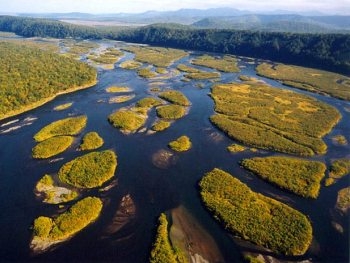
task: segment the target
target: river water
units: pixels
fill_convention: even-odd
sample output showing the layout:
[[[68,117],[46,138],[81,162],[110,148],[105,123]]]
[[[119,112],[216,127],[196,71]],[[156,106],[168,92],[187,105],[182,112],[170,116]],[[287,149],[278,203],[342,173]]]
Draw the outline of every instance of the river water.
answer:
[[[344,234],[338,232],[332,227],[337,191],[349,185],[348,177],[343,178],[330,188],[322,187],[318,200],[310,200],[279,190],[245,171],[238,165],[239,161],[246,157],[275,155],[277,153],[264,151],[231,154],[226,149],[233,141],[210,124],[209,118],[213,113],[213,100],[208,96],[212,81],[181,81],[182,75],[158,81],[159,87],[167,87],[181,91],[188,97],[192,104],[186,116],[172,124],[168,130],[150,135],[145,132],[128,135],[123,134],[109,124],[107,120],[108,115],[119,108],[133,104],[141,98],[152,95],[150,83],[155,81],[139,78],[136,71],[119,68],[119,63],[132,58],[133,54],[127,53],[112,70],[99,69],[98,84],[89,89],[61,96],[39,108],[0,122],[0,191],[1,225],[0,250],[0,261],[79,262],[147,262],[153,240],[159,214],[183,204],[215,240],[226,262],[241,262],[241,248],[208,212],[201,203],[198,190],[198,182],[205,173],[216,167],[231,173],[250,186],[253,190],[282,201],[308,215],[313,225],[314,239],[312,246],[305,256],[296,258],[276,257],[285,260],[297,261],[307,259],[317,262],[349,262],[348,218],[343,218]],[[76,151],[81,135],[69,150],[62,154],[53,163],[48,160],[34,160],[31,156],[31,150],[34,145],[33,135],[43,127],[53,121],[73,115],[86,114],[89,122],[83,133],[96,130],[105,141],[101,150],[112,149],[118,154],[118,165],[116,173],[117,185],[105,193],[94,190],[84,192],[82,196],[101,196],[104,201],[104,208],[98,220],[68,241],[41,255],[33,255],[29,248],[32,233],[31,226],[35,218],[42,215],[53,217],[62,211],[58,205],[43,204],[34,194],[35,183],[46,173],[55,174],[64,163],[84,153]],[[323,161],[328,165],[333,158],[340,158],[349,155],[350,147],[335,145],[330,138],[334,135],[343,134],[350,142],[350,114],[347,110],[350,106],[349,102],[296,90],[317,98],[334,106],[342,113],[343,118],[331,133],[324,138],[329,148],[326,155],[311,158]],[[167,144],[182,135],[190,136],[193,146],[189,152],[175,154],[174,161],[168,167],[158,168],[152,161],[152,156],[161,149],[167,150]],[[123,197],[129,193],[135,204],[136,212],[133,219],[118,231],[109,235],[104,231],[110,223]],[[241,73],[222,73],[220,81],[225,83],[238,80],[238,76],[242,74],[259,78],[276,87],[291,89],[273,80],[256,76],[255,67],[258,61],[242,58],[239,63]],[[136,96],[130,101],[119,104],[109,104],[108,99],[116,94],[105,93],[105,89],[111,85],[131,87]],[[171,68],[175,68],[180,62],[189,65],[190,58],[203,54],[199,52],[192,52],[191,55],[176,62]],[[63,111],[53,111],[54,106],[73,101],[73,107]],[[99,41],[101,46],[124,45],[123,43]],[[155,112],[151,111],[149,123],[155,120]]]

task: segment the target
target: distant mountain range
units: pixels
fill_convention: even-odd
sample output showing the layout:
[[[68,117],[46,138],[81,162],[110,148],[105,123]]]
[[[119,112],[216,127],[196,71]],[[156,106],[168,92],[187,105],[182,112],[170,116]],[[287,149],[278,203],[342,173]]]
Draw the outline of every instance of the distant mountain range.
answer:
[[[350,16],[326,15],[316,12],[300,13],[296,14],[292,12],[283,10],[267,12],[263,14],[255,14],[249,11],[240,10],[232,8],[213,8],[204,10],[198,9],[182,9],[175,11],[151,11],[135,14],[122,13],[112,14],[93,14],[73,12],[74,13],[50,13],[32,14],[28,13],[16,14],[20,16],[26,16],[38,18],[46,18],[60,20],[77,23],[81,21],[91,21],[91,24],[102,25],[124,24],[131,25],[147,25],[157,23],[177,23],[190,26],[195,28],[212,29],[225,29],[252,30],[280,32],[315,33],[350,33]]]

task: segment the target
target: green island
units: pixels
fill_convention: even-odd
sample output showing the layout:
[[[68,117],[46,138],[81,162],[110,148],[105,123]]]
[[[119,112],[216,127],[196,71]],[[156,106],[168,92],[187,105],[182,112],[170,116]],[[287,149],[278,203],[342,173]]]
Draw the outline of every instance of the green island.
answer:
[[[53,178],[49,175],[46,174],[40,179],[36,185],[35,189],[38,194],[38,195],[43,196],[43,201],[44,203],[55,204],[59,204],[68,202],[73,200],[77,198],[79,194],[75,191],[67,188],[55,186]]]
[[[157,115],[161,118],[172,120],[174,120],[182,118],[186,114],[186,110],[185,107],[178,105],[163,105],[165,106],[161,106],[157,107],[156,112],[157,110]]]
[[[63,152],[71,146],[74,140],[75,139],[71,136],[55,136],[42,141],[35,146],[34,146],[32,150],[32,154],[33,158],[38,159],[44,159],[52,157],[59,154]]]
[[[102,139],[97,132],[90,132],[86,134],[85,134],[82,140],[82,142],[80,146],[79,147],[80,150],[94,150],[101,147],[104,143],[103,137]]]
[[[191,79],[201,80],[208,79],[216,79],[220,78],[221,74],[217,72],[209,72],[200,70],[196,68],[191,67],[183,64],[179,64],[177,67],[177,69],[183,72],[184,72],[188,73],[184,75],[185,79],[183,79],[188,81]]]
[[[332,141],[336,143],[336,144],[343,145],[347,145],[348,143],[348,142],[345,136],[343,135],[336,135],[332,137]]]
[[[170,91],[165,91],[160,93],[158,96],[163,99],[171,103],[176,104],[182,106],[190,106],[190,102],[186,96],[181,92],[176,90],[168,90]]]
[[[212,89],[211,95],[215,102],[215,110],[217,114],[213,115],[210,119],[212,123],[226,133],[229,137],[249,146],[293,154],[304,156],[311,156],[315,154],[324,154],[327,150],[327,146],[322,139],[323,136],[330,132],[340,119],[341,115],[334,107],[302,94],[261,84],[235,83],[229,84],[221,84],[215,85]]]
[[[205,72],[203,71],[202,71],[196,68],[188,66],[184,64],[179,64],[177,67],[178,70],[183,72],[190,73],[196,73]]]
[[[155,122],[151,128],[152,130],[157,132],[162,131],[170,127],[171,126],[171,122],[162,120],[158,120],[156,123]]]
[[[244,239],[267,248],[278,254],[291,255],[295,256],[304,254],[310,245],[312,240],[312,227],[310,222],[306,216],[294,209],[278,201],[258,193],[252,191],[248,186],[229,174],[216,168],[204,176],[199,183],[201,197],[205,205],[214,216],[217,219],[224,225],[226,229]]]
[[[115,153],[109,149],[105,151],[97,152],[92,152],[76,158],[73,160],[63,165],[60,169],[58,173],[59,179],[64,183],[80,188],[93,188],[101,186],[107,181],[113,177],[117,166],[117,157]]]
[[[33,251],[38,252],[43,252],[55,244],[63,242],[67,240],[96,220],[100,214],[103,204],[99,198],[93,197],[86,197],[75,204],[68,210],[54,219],[48,217],[42,216],[39,217],[34,220],[33,231],[33,237],[30,246]]]
[[[124,50],[135,54],[135,60],[144,63],[148,63],[153,65],[157,67],[165,67],[165,68],[169,66],[174,62],[188,55],[188,53],[182,50],[168,48],[154,47],[129,46],[122,49]]]
[[[157,67],[156,69],[156,73],[161,74],[167,74],[168,72],[166,68],[162,67]]]
[[[106,87],[106,92],[111,93],[115,93],[130,92],[132,91],[129,87],[125,86],[111,86],[107,88]]]
[[[345,214],[347,214],[350,208],[350,187],[347,187],[340,190],[339,191],[337,196],[336,209],[344,213]]]
[[[170,148],[175,151],[180,152],[188,151],[192,146],[192,144],[189,138],[190,137],[185,136],[181,136],[175,140],[170,142],[169,145]]]
[[[333,161],[331,165],[329,173],[329,177],[325,180],[325,185],[328,186],[332,185],[333,184],[338,180],[344,176],[350,173],[350,159],[346,158],[341,158],[343,159],[338,159]]]
[[[246,150],[246,147],[238,144],[232,144],[228,146],[227,149],[228,151],[232,153],[236,153],[241,152]]]
[[[126,102],[132,100],[135,96],[135,94],[132,94],[128,95],[124,95],[116,96],[109,98],[108,102],[111,104],[112,103],[121,103]]]
[[[296,158],[280,156],[272,156],[274,157],[269,157],[245,159],[241,162],[242,166],[257,175],[263,179],[284,189],[286,189],[298,195],[305,197],[314,198],[318,197],[322,179],[325,177],[326,166],[324,163],[317,161],[312,161]]]
[[[240,70],[237,65],[237,59],[231,56],[227,55],[226,55],[222,58],[216,58],[212,56],[207,55],[203,55],[191,61],[192,64],[200,66],[203,66],[214,69],[224,72],[233,73],[239,72]]]
[[[141,114],[132,110],[121,109],[109,115],[108,120],[113,126],[117,128],[122,132],[126,134],[132,133],[135,132],[145,124],[147,117],[147,115]]]
[[[0,42],[0,118],[3,119],[38,107],[52,100],[58,95],[93,86],[97,81],[97,74],[95,69],[83,63],[72,59],[66,58],[52,52],[46,51],[33,46],[26,46],[26,43],[4,42]],[[7,70],[11,67],[11,71]]]
[[[136,107],[145,108],[149,109],[153,107],[159,106],[163,104],[163,101],[157,98],[151,97],[146,97],[141,99],[136,103]]]
[[[114,48],[106,48],[108,49],[104,52],[98,55],[90,54],[87,58],[99,64],[112,64],[116,63],[119,59],[124,53],[121,51]]]
[[[153,71],[149,68],[142,68],[138,70],[137,69],[137,73],[140,77],[145,78],[153,78],[157,76],[157,73]]]
[[[87,116],[83,115],[82,116],[72,117],[67,118],[56,121],[42,128],[39,132],[34,135],[34,139],[38,142],[39,142],[43,141],[52,137],[64,135],[76,135],[80,133],[85,127],[87,123]]]
[[[69,108],[73,105],[72,101],[71,103],[67,103],[59,105],[54,108],[55,111],[60,111],[65,110]]]
[[[280,64],[274,65],[266,63],[261,63],[256,69],[259,75],[274,79],[279,80],[284,84],[290,86],[301,89],[323,94],[327,94],[336,98],[350,101],[350,78],[343,75],[338,74],[326,71],[319,70],[315,69],[289,65]]]
[[[142,65],[143,64],[137,61],[131,60],[127,60],[129,61],[125,61],[121,63],[120,62],[120,67],[124,69],[127,69],[132,70],[140,68]]]

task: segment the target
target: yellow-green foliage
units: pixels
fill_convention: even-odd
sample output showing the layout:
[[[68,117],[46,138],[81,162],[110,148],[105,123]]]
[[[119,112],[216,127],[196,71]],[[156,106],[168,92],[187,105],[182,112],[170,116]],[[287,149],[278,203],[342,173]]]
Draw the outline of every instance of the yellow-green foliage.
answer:
[[[290,91],[271,87],[266,85],[242,83],[235,83],[233,84],[220,84],[212,88],[212,97],[215,102],[215,110],[218,114],[212,116],[211,121],[232,138],[250,146],[306,156],[317,154],[325,154],[327,147],[321,137],[328,133],[339,120],[341,116],[337,110],[329,105],[307,96]]]
[[[168,73],[167,69],[163,67],[158,67],[157,69],[156,67],[156,72],[159,74],[164,74]]]
[[[256,69],[259,75],[265,76],[274,79],[281,80],[284,84],[292,86],[301,89],[323,94],[328,94],[334,97],[346,100],[350,100],[350,78],[342,75],[330,72],[296,66],[279,64],[275,65],[265,63],[261,63]]]
[[[183,72],[192,73],[197,73],[204,72],[200,70],[195,68],[191,67],[188,66],[183,64],[179,64],[177,67],[177,69]]]
[[[333,135],[332,140],[340,145],[347,145],[348,143],[346,137],[342,135],[337,135],[335,136],[334,137]]]
[[[136,107],[147,108],[149,109],[150,108],[162,105],[163,103],[162,101],[156,98],[152,97],[146,97],[141,99],[136,103]]]
[[[140,77],[147,78],[153,78],[157,76],[157,73],[156,73],[149,68],[141,68],[143,69],[139,69],[137,72]]]
[[[206,79],[215,79],[220,78],[221,74],[217,72],[209,72],[201,71],[203,72],[195,73],[189,73],[185,75],[186,78],[191,79],[201,80]]]
[[[345,213],[349,210],[350,206],[350,187],[348,187],[341,189],[338,193],[336,208],[340,210],[345,212]]]
[[[67,135],[76,135],[80,133],[85,127],[87,122],[87,118],[84,114],[83,116],[73,117],[66,118],[61,120],[55,121],[41,129],[39,132],[34,135],[34,139],[38,142],[40,142],[52,137],[56,136]]]
[[[66,92],[75,88],[88,86],[96,82],[96,70],[85,64],[72,59],[66,58],[51,52],[40,50],[39,48],[26,46],[27,43],[18,43],[0,42],[0,119],[5,117],[14,115],[40,105],[57,94]]]
[[[177,60],[188,55],[185,51],[181,50],[167,48],[153,47],[130,46],[123,49],[130,52],[135,53],[135,60],[140,62],[152,64],[157,67],[167,67]]]
[[[146,117],[133,111],[129,110],[119,110],[109,115],[108,119],[111,124],[115,127],[119,129],[123,132],[129,133],[130,132],[134,132],[138,129],[143,126],[146,120]]]
[[[106,88],[106,91],[109,93],[114,93],[125,92],[129,92],[132,90],[128,87],[124,86],[113,86]]]
[[[171,123],[167,121],[161,120],[159,120],[159,121],[155,123],[152,127],[152,130],[157,131],[162,131],[170,127]]]
[[[83,137],[82,142],[82,143],[79,148],[82,150],[93,150],[98,148],[102,146],[104,142],[104,141],[99,135],[97,132],[89,132]]]
[[[179,105],[164,105],[166,106],[161,106],[157,108],[157,114],[160,118],[171,119],[173,120],[182,118],[185,115],[186,111],[184,107]]]
[[[172,247],[169,239],[168,226],[168,222],[166,216],[162,213],[159,218],[159,223],[155,242],[153,244],[149,261],[151,263],[174,263],[178,262],[177,259],[176,255]]]
[[[74,104],[72,103],[67,103],[59,105],[54,108],[55,111],[59,111],[64,110],[69,108]]]
[[[130,60],[126,61],[125,61],[120,64],[120,67],[125,69],[129,69],[131,70],[140,68],[142,65],[142,63],[136,61]]]
[[[190,104],[189,100],[187,98],[182,92],[175,90],[168,90],[170,91],[165,91],[159,94],[159,97],[172,103],[175,104],[183,106],[189,106]]]
[[[82,156],[78,157],[71,161],[63,165],[59,170],[58,175],[61,181],[68,184],[81,188],[92,188],[96,187],[101,186],[107,181],[113,177],[117,164],[117,158],[115,153],[110,150],[99,152],[92,152]]]
[[[116,96],[109,98],[109,103],[121,103],[126,102],[133,99],[135,96],[135,94],[130,94],[132,95],[124,95]]]
[[[243,146],[238,144],[231,144],[231,145],[227,147],[227,150],[232,153],[234,153],[241,152],[246,150],[246,147]]]
[[[274,157],[270,157],[245,159],[242,162],[243,167],[251,171],[266,180],[284,189],[286,189],[296,194],[306,197],[317,198],[320,188],[320,184],[325,175],[326,167],[324,163],[316,161],[312,161],[287,157],[278,156]]]
[[[106,52],[102,53],[101,54],[97,56],[93,55],[89,55],[88,58],[93,61],[102,64],[112,64],[116,63],[123,54],[121,51],[113,48],[109,48]]]
[[[103,206],[102,202],[99,198],[93,197],[87,197],[74,205],[68,210],[64,213],[53,219],[46,217],[41,216],[35,219],[33,228],[34,234],[34,238],[37,237],[37,238],[46,239],[50,241],[61,240],[68,238],[78,232],[97,219],[101,211]]]
[[[169,147],[173,150],[179,152],[188,151],[192,146],[192,144],[188,136],[182,136],[180,137],[174,141],[172,141],[169,143]]]
[[[200,190],[202,199],[205,205],[226,228],[234,234],[252,242],[270,249],[274,252],[289,255],[303,255],[306,251],[311,243],[312,239],[312,227],[307,217],[296,210],[276,200],[254,192],[246,185],[231,175],[219,169],[214,169],[203,177],[200,182]]]
[[[75,139],[71,136],[57,136],[45,140],[39,143],[35,146],[34,146],[32,150],[32,154],[33,158],[42,159],[49,158],[54,156],[63,152],[69,147],[70,147],[74,140]]]
[[[337,180],[346,175],[350,173],[350,159],[346,158],[342,158],[344,159],[339,159],[332,162],[330,169],[329,176],[330,177],[326,179],[325,184],[327,186],[334,184]]]
[[[40,184],[44,186],[51,187],[54,185],[54,182],[51,176],[46,174],[47,175],[45,175],[39,180],[37,185]]]
[[[224,72],[238,72],[240,71],[237,65],[237,61],[234,57],[230,56],[225,56],[222,58],[216,58],[211,56],[205,55],[203,55],[191,61],[192,64],[211,68]]]

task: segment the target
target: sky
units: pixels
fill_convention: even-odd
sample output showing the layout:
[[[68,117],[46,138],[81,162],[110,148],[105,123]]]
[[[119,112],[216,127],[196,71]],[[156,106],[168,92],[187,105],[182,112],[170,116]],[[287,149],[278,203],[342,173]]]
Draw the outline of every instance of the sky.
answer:
[[[163,11],[176,10],[183,8],[192,8],[203,9],[219,7],[228,7],[242,10],[257,11],[281,10],[296,11],[317,11],[328,14],[337,14],[350,15],[350,0],[272,0],[188,0],[184,1],[180,0],[0,0],[0,13],[56,13],[79,12],[96,14],[105,13],[138,13],[153,10]]]

